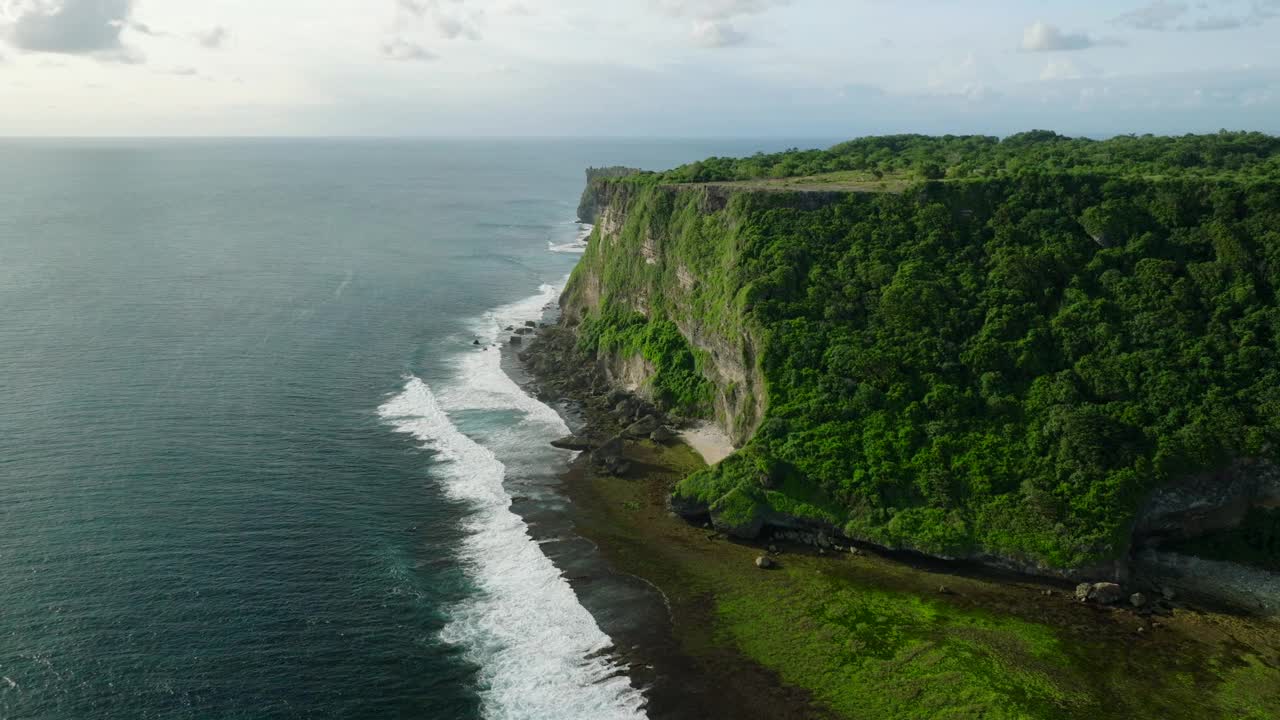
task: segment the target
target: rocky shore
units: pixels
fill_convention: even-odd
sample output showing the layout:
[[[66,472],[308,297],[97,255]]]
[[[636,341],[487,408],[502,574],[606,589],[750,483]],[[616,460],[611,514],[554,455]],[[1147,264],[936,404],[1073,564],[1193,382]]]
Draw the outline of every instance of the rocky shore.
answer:
[[[641,514],[668,527],[697,534],[707,531],[688,525],[668,511],[669,486],[700,464],[699,454],[681,438],[684,431],[697,431],[700,424],[664,412],[634,394],[613,386],[592,359],[577,351],[573,332],[558,325],[542,324],[535,328],[511,328],[510,348],[530,378],[526,388],[540,400],[571,415],[576,433],[552,442],[557,447],[581,452],[564,477],[564,490],[571,501],[571,520],[576,532],[591,542],[597,551],[614,562],[613,573],[638,580],[660,593],[665,619],[646,616],[641,622],[601,622],[615,640],[616,649],[634,680],[645,689],[648,716],[654,720],[702,720],[709,717],[732,717],[744,720],[822,720],[833,717],[806,690],[784,682],[774,671],[711,637],[712,599],[700,593],[691,594],[685,582],[638,562],[628,541],[615,533],[629,530],[616,513],[633,518]],[[578,592],[598,591],[598,579],[575,574],[569,578]],[[663,555],[647,538],[642,544],[654,549],[654,558]],[[601,614],[609,612],[588,602],[589,609]],[[622,491],[626,498],[619,502],[613,491]]]
[[[680,441],[680,431],[693,426],[690,420],[670,415],[638,396],[612,385],[606,375],[593,360],[577,350],[575,337],[572,331],[557,324],[540,327],[534,340],[517,355],[535,379],[534,392],[543,402],[573,400],[583,413],[586,424],[579,432],[553,442],[556,447],[584,452],[598,470],[615,477],[626,477],[632,472],[632,463],[627,460],[625,451],[628,443],[645,439],[666,446]]]

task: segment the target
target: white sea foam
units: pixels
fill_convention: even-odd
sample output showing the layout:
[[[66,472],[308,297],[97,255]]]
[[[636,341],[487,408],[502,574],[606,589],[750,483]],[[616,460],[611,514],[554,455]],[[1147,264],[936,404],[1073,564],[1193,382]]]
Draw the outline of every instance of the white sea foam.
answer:
[[[436,453],[436,471],[449,495],[474,507],[462,523],[467,534],[460,551],[468,575],[479,591],[476,596],[451,610],[451,619],[441,634],[443,640],[464,648],[467,658],[481,668],[481,695],[485,717],[505,720],[644,718],[644,698],[607,653],[613,643],[578,600],[568,582],[532,538],[524,521],[510,509],[511,499],[504,484],[506,468],[493,451],[466,435],[450,416],[472,410],[516,410],[523,419],[497,436],[506,448],[545,448],[548,440],[569,432],[562,419],[550,408],[528,395],[502,370],[500,352],[493,348],[466,352],[456,360],[454,379],[441,384],[438,395],[419,378],[408,378],[404,390],[379,408],[380,415],[398,430],[413,435]],[[492,311],[476,322],[475,332],[484,344],[495,343],[504,327],[538,319],[559,289],[545,284],[536,296]]]
[[[581,224],[576,239],[570,243],[557,244],[548,240],[548,250],[552,252],[561,253],[584,253],[588,246],[588,239],[594,227],[589,224]]]

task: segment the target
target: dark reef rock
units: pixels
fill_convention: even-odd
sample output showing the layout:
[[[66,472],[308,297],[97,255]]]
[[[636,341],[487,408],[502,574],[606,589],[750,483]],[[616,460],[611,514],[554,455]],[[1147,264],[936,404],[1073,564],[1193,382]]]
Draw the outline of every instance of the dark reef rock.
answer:
[[[625,448],[625,439],[621,436],[614,436],[606,441],[593,451],[592,456],[593,461],[602,465],[607,465],[612,461],[616,460],[621,457]]]
[[[630,425],[626,428],[625,433],[629,436],[635,438],[644,438],[649,436],[659,428],[660,424],[658,418],[652,415],[646,415]]]
[[[672,442],[679,437],[673,430],[666,426],[659,426],[650,433],[650,439],[655,442],[661,444],[667,444]]]
[[[591,450],[599,444],[590,438],[575,435],[571,435],[566,437],[551,441],[551,446],[562,449],[582,451]]]

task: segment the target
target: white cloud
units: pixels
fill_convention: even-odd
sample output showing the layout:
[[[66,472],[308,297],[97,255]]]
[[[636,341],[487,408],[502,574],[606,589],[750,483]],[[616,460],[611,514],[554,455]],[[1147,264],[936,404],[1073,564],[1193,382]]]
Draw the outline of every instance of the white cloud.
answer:
[[[0,16],[9,19],[3,35],[19,51],[94,56],[105,60],[136,61],[141,57],[124,47],[121,38],[122,32],[129,26],[133,7],[133,0],[67,0],[54,4],[24,0],[8,0],[0,6]]]
[[[1038,20],[1024,31],[1021,49],[1028,52],[1046,52],[1069,51],[1086,49],[1099,44],[1086,34],[1064,32],[1055,26]]]
[[[651,0],[652,5],[661,13],[673,17],[694,19],[690,38],[699,46],[713,48],[721,48],[742,45],[748,41],[748,35],[740,30],[732,21],[748,16],[760,14],[775,8],[789,5],[791,0]]]
[[[462,0],[399,0],[399,7],[410,16],[427,20],[441,38],[451,40],[463,38],[477,41],[481,38],[480,27],[485,14],[483,9],[468,9]]]
[[[437,55],[420,45],[403,39],[393,39],[383,44],[382,49],[383,55],[390,59],[400,61],[430,61],[438,59]]]
[[[694,23],[693,38],[696,43],[704,47],[717,48],[728,47],[742,44],[747,40],[746,35],[737,30],[732,24],[726,21],[706,20],[699,20]]]
[[[229,38],[230,34],[229,30],[222,26],[217,26],[208,30],[194,33],[193,37],[200,45],[208,49],[218,49],[222,48]]]

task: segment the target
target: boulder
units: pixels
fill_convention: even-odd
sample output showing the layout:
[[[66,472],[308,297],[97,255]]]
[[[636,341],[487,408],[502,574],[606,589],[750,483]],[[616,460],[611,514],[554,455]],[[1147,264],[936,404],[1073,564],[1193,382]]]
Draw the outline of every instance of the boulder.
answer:
[[[629,399],[625,399],[615,404],[612,411],[612,415],[619,419],[629,419],[634,416],[634,403]]]
[[[1141,608],[1146,606],[1148,602],[1146,595],[1140,592],[1134,593],[1129,597],[1130,604],[1136,608]]]
[[[1090,600],[1097,603],[1105,605],[1110,605],[1118,603],[1125,597],[1122,589],[1120,585],[1108,582],[1102,582],[1098,583],[1094,583],[1090,593]]]
[[[755,561],[756,567],[762,569],[770,569],[774,567],[775,563],[771,558],[762,555],[757,557]]]
[[[631,437],[642,438],[650,436],[659,426],[659,420],[650,414],[638,420],[626,428],[625,434]]]
[[[524,327],[529,328],[535,328],[537,327],[537,323],[533,321],[527,321],[524,323]]]
[[[624,444],[624,440],[622,436],[616,436],[607,440],[592,452],[592,457],[593,461],[607,467],[612,463],[620,460],[623,452]]]
[[[678,436],[671,428],[664,426],[658,426],[650,435],[650,439],[657,443],[666,444],[675,440]]]
[[[575,435],[571,435],[555,440],[551,441],[551,445],[560,449],[584,451],[592,449],[597,444],[586,438]]]
[[[1096,583],[1081,583],[1076,587],[1075,596],[1079,602],[1092,602],[1103,605],[1110,605],[1118,603],[1125,597],[1122,589],[1118,584],[1107,582],[1100,582]]]
[[[510,325],[509,325],[504,328],[504,331],[509,332],[511,332],[515,330],[514,326]]]
[[[527,335],[532,333],[534,329],[527,327],[516,328],[515,333],[518,335]]]
[[[517,335],[513,335],[510,339],[510,345],[515,346],[522,345],[523,341],[521,337]]]
[[[631,467],[631,463],[620,457],[614,457],[608,459],[605,464],[606,470],[612,475],[618,477],[625,476],[629,471]]]
[[[1093,584],[1085,582],[1077,585],[1075,589],[1075,596],[1076,600],[1083,603],[1088,601],[1092,585]]]

